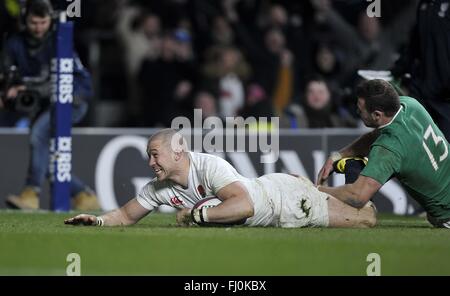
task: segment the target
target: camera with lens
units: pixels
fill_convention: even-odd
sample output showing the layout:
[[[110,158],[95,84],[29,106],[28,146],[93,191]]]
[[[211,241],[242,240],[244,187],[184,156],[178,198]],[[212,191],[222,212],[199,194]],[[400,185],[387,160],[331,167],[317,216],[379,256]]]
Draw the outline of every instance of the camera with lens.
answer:
[[[39,105],[38,103],[40,99],[40,96],[38,92],[31,90],[30,90],[19,91],[18,95],[14,101],[15,101],[14,108],[15,111],[25,113],[32,113],[38,109]]]
[[[11,66],[6,73],[3,74],[2,92],[0,94],[3,103],[6,109],[30,115],[37,113],[44,102],[49,99],[49,93],[50,89],[47,77],[43,77],[39,76],[35,77],[21,77],[16,66]],[[18,85],[23,85],[25,90],[19,90],[15,98],[8,98],[7,93],[10,88]]]

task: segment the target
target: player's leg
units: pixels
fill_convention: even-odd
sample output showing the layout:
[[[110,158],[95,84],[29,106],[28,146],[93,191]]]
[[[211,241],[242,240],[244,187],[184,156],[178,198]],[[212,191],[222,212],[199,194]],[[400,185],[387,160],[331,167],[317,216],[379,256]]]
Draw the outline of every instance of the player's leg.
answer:
[[[350,206],[342,202],[331,196],[319,191],[309,179],[300,176],[296,178],[292,178],[292,176],[281,174],[273,174],[278,181],[282,181],[283,185],[272,186],[282,193],[282,203],[280,219],[280,227],[327,227],[356,228],[367,228],[376,226],[376,209],[373,203],[369,202],[364,208],[358,209]]]
[[[331,196],[328,196],[328,209],[329,227],[356,228],[366,228],[375,227],[377,220],[376,215],[377,211],[373,203],[369,201],[364,208],[359,209],[352,207],[337,199]]]

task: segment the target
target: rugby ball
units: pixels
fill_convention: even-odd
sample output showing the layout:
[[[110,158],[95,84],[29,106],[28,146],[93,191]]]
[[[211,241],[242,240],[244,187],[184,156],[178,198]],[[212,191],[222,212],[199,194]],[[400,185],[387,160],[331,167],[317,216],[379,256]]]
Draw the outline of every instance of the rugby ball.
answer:
[[[199,209],[204,207],[211,208],[209,207],[214,207],[220,204],[222,201],[218,198],[214,196],[212,197],[204,198],[196,203],[193,208],[195,209]]]

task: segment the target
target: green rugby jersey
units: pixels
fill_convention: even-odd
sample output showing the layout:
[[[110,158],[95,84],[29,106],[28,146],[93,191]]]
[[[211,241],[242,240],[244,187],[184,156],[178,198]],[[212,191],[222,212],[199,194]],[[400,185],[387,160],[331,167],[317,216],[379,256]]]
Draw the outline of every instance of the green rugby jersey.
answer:
[[[371,147],[368,164],[360,174],[374,179],[383,185],[392,177],[396,177],[402,184],[410,195],[432,216],[439,219],[450,219],[450,167],[449,144],[428,113],[420,103],[411,97],[400,97],[401,108],[390,123],[379,128],[381,134]]]

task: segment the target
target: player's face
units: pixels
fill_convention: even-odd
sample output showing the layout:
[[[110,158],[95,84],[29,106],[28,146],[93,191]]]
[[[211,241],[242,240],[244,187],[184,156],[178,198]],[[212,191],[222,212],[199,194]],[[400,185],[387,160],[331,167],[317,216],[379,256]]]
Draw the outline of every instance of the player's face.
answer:
[[[42,39],[49,30],[51,24],[51,20],[50,16],[42,17],[32,15],[28,15],[26,20],[28,32],[35,38],[38,39]]]
[[[147,153],[149,157],[149,165],[153,170],[158,180],[161,181],[166,179],[170,177],[171,173],[173,170],[172,168],[176,165],[173,157],[173,153],[171,149],[165,145],[163,141],[158,139],[151,141],[147,149]]]
[[[365,102],[364,99],[358,98],[357,107],[357,111],[365,125],[368,127],[375,128],[379,126],[372,116],[372,114],[368,112],[365,106]]]

